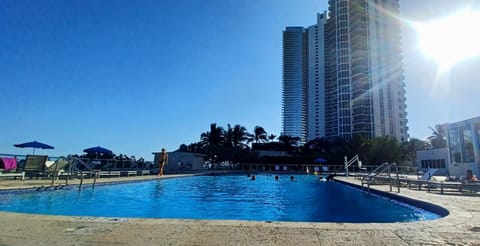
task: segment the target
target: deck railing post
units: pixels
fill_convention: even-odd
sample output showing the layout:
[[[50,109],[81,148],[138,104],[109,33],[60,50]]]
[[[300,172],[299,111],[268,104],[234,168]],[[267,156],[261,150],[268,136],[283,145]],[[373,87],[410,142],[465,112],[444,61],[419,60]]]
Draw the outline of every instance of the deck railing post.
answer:
[[[388,167],[388,175],[389,179],[390,183],[389,181],[390,185],[390,192],[392,192],[392,185],[391,170],[391,165],[392,165],[391,163]]]
[[[397,176],[397,192],[400,193],[400,182],[399,178],[398,165],[394,165],[396,166]]]
[[[56,175],[57,173],[58,161],[55,161],[54,166],[55,164],[55,168],[52,176],[52,180],[51,185],[53,186],[55,182]]]

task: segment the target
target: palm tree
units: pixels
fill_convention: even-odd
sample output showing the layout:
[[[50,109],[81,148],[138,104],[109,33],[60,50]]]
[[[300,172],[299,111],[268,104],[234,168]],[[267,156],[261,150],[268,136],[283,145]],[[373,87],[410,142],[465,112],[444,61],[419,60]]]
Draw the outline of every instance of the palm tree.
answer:
[[[430,143],[431,147],[435,149],[436,148],[445,148],[446,146],[446,125],[444,124],[442,125],[435,125],[435,128],[429,127],[432,131],[432,135],[427,138],[427,142]]]
[[[234,146],[233,141],[233,129],[230,124],[227,124],[227,130],[224,135],[224,147],[231,148],[235,147]]]
[[[273,141],[277,136],[273,134],[271,134],[267,137],[270,142],[274,142]]]
[[[255,126],[254,131],[254,137],[255,143],[263,142],[267,142],[267,133],[264,129],[263,127],[259,126]]]
[[[230,124],[228,124],[228,128],[224,135],[224,142],[223,146],[227,148],[232,148],[239,147],[242,149],[244,149],[248,147],[246,143],[250,140],[250,135],[247,131],[246,128],[238,124],[236,125],[232,128]]]
[[[201,134],[201,140],[200,142],[202,146],[210,151],[214,149],[215,148],[222,146],[224,142],[224,135],[225,135],[224,131],[222,127],[217,127],[216,123],[212,123],[210,126],[210,131]]]
[[[235,147],[239,147],[242,149],[248,148],[247,144],[245,144],[246,141],[247,143],[249,138],[249,134],[246,129],[246,128],[238,124],[234,126],[232,133],[232,144],[235,149]]]

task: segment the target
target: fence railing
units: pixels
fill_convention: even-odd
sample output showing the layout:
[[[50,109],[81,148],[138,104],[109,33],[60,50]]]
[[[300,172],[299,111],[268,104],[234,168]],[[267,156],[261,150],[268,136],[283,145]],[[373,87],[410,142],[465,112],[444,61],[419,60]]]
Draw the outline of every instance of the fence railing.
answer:
[[[212,163],[207,166],[204,166],[204,170],[227,170],[253,172],[293,172],[306,173],[308,168],[309,173],[318,172],[345,173],[345,168],[344,164],[340,165],[303,164],[299,163],[295,164],[289,164],[277,163],[273,164],[257,163]],[[158,165],[150,161],[144,161],[109,159],[92,159],[75,157],[85,163],[89,163],[88,168],[99,168],[112,170],[119,169],[151,169],[158,168]],[[349,172],[354,173],[367,173],[378,167],[380,165],[362,165],[361,169],[356,165],[349,166]],[[403,175],[417,175],[419,170],[414,166],[398,166],[399,173]],[[0,153],[0,157],[13,157],[17,159],[17,161],[24,160],[27,155],[6,154]],[[54,161],[60,157],[49,156],[47,160]],[[328,171],[325,171],[323,167],[328,167]],[[175,172],[179,170],[171,170]]]
[[[127,160],[109,159],[93,159],[76,157],[72,157],[71,162],[73,163],[72,167],[72,171],[81,170],[90,170],[94,169],[111,170],[134,169],[150,169],[154,168],[152,162],[148,161]]]
[[[318,172],[341,173],[345,173],[345,165],[329,165],[307,164],[274,164],[252,163],[232,163],[228,164],[218,163],[213,163],[204,169],[219,170],[231,170],[238,171],[261,172],[302,172],[306,173],[308,168],[308,173]],[[362,165],[361,169],[357,166],[349,166],[349,173],[369,173],[375,169],[380,165]],[[406,175],[417,175],[417,167],[411,166],[398,166],[398,170],[399,174]]]
[[[25,160],[27,155],[10,154],[8,154],[0,153],[0,158],[5,157],[14,158],[18,160],[16,161]],[[47,160],[50,161],[55,161],[59,158],[61,157],[53,156],[48,156]]]

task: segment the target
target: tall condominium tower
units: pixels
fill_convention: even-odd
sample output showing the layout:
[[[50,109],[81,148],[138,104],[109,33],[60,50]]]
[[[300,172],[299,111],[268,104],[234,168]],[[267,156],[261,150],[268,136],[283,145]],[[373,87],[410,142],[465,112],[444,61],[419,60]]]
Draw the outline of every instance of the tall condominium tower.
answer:
[[[325,135],[325,58],[325,39],[324,34],[327,14],[326,13],[321,14],[317,14],[317,24],[311,26],[307,28],[308,44],[308,58],[307,97],[307,129],[306,127],[307,140],[324,137]]]
[[[307,87],[306,83],[307,79],[307,40],[305,27],[287,27],[283,33],[283,76],[282,109],[283,131],[282,133],[291,136],[298,137],[304,142],[306,138],[307,116],[307,99],[306,95],[307,91]]]
[[[296,65],[305,66],[307,77],[301,87],[307,92],[300,101],[307,102],[305,110],[301,112],[301,120],[306,119],[306,125],[296,129],[298,133],[304,131],[308,141],[317,137],[336,137],[351,138],[355,133],[370,137],[385,136],[391,136],[405,142],[408,138],[405,90],[401,57],[400,36],[400,25],[398,19],[399,9],[398,0],[329,0],[328,18],[325,14],[317,16],[317,24],[302,32],[306,33],[307,39],[307,51],[302,51],[306,56],[307,65],[303,62]],[[284,55],[284,94],[285,96],[285,85],[288,79],[285,75],[286,68]],[[285,131],[286,120],[284,115],[284,133],[288,135],[295,135]],[[284,38],[284,54],[287,45]],[[284,96],[284,109],[287,103]]]
[[[403,74],[400,41],[400,24],[398,20],[399,9],[398,0],[329,0],[329,16],[326,27],[326,92],[329,96],[326,103],[327,107],[326,120],[326,137],[340,136],[348,139],[354,134],[362,134],[370,137],[383,136],[392,136],[401,141],[406,141],[408,137],[406,122],[405,85],[403,79]]]

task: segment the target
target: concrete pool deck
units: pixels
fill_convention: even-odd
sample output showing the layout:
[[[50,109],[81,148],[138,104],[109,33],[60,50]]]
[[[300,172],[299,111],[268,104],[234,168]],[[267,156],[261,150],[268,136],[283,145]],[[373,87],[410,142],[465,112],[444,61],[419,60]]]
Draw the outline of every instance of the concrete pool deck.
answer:
[[[0,245],[148,245],[423,245],[480,245],[480,196],[445,195],[401,188],[400,195],[436,204],[449,210],[449,215],[438,220],[404,223],[321,223],[299,222],[272,222],[203,220],[143,219],[39,215],[0,212]],[[23,181],[1,179],[0,189],[10,189],[44,187],[51,182],[47,180],[29,180]],[[109,182],[151,179],[156,179],[156,176],[139,176],[141,177],[109,178],[101,178],[96,182]],[[359,184],[358,180],[352,178],[336,177],[341,181]],[[370,188],[386,191],[390,190],[388,185],[375,185]],[[184,175],[168,175],[160,178],[177,177]],[[76,184],[76,180],[69,183]],[[85,179],[85,183],[92,182]]]

